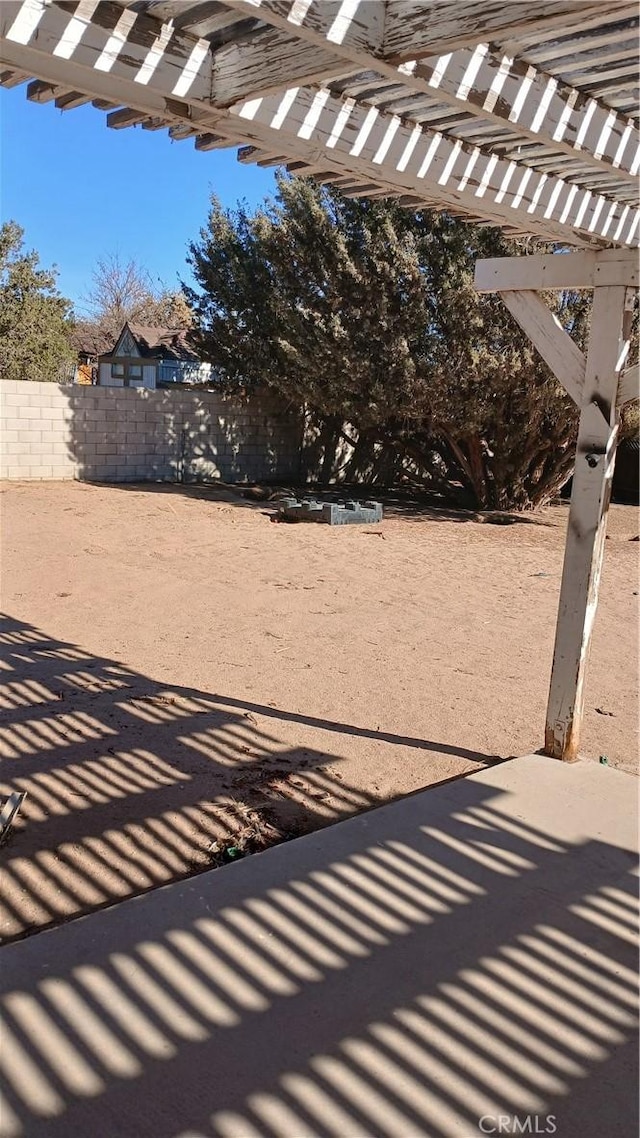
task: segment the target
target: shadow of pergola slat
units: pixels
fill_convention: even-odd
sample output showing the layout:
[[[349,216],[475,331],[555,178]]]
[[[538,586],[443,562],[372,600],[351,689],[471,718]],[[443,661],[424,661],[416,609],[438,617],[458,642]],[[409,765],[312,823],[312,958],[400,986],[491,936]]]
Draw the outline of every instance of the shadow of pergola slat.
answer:
[[[97,922],[59,929],[56,968],[43,974],[39,938],[6,949],[22,967],[36,966],[28,992],[9,986],[3,1004],[12,1056],[3,1063],[8,1105],[3,1134],[90,1133],[97,1136],[139,1134],[141,1101],[147,1125],[160,1138],[197,1134],[210,1138],[377,1135],[447,1138],[477,1134],[480,1118],[533,1116],[582,1119],[574,1101],[599,1067],[615,1080],[615,1056],[626,1051],[637,1023],[635,952],[624,933],[638,905],[629,853],[593,840],[570,847],[522,824],[514,834],[509,816],[489,801],[488,788],[466,781],[451,788],[462,808],[422,821],[417,799],[398,803],[371,845],[363,819],[344,832],[334,857],[309,838],[300,848],[294,874],[285,850],[272,851],[259,874],[248,861],[221,873],[212,893],[209,876],[176,885],[170,906],[157,894],[92,918]],[[610,1134],[631,1134],[635,1108],[626,1094]],[[563,1126],[570,1138],[590,1133]],[[83,929],[92,948],[83,959]]]
[[[179,688],[171,690],[111,660],[95,657],[76,646],[56,640],[22,622],[5,617],[0,634],[4,652],[0,708],[0,751],[6,759],[0,793],[26,792],[26,798],[11,835],[0,880],[2,939],[9,941],[212,867],[229,845],[252,852],[375,806],[376,795],[346,783],[337,758],[323,751],[323,733],[368,736],[386,744],[454,752],[452,747],[301,715],[228,697]],[[318,733],[319,747],[290,747],[278,725],[297,721]]]

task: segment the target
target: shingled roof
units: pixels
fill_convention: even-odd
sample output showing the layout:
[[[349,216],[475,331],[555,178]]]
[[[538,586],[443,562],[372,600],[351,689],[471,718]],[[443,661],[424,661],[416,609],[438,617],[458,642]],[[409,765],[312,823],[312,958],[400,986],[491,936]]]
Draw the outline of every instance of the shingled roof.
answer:
[[[200,358],[188,340],[189,334],[187,329],[140,325],[127,322],[125,326],[120,333],[111,351],[102,356],[103,360],[111,359],[116,353],[116,349],[124,331],[128,329],[135,342],[141,357],[148,359],[191,362],[197,362]]]

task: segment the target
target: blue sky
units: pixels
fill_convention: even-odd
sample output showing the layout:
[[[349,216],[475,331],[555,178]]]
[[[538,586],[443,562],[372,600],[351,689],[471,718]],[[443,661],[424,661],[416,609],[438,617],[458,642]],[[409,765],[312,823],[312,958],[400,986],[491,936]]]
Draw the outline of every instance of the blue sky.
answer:
[[[177,286],[179,276],[188,274],[185,258],[188,241],[195,239],[206,220],[210,195],[213,190],[227,207],[243,199],[252,207],[273,191],[273,171],[238,164],[235,149],[197,153],[192,141],[172,142],[166,132],[143,131],[140,127],[115,130],[106,128],[105,114],[88,106],[62,113],[52,104],[38,105],[27,102],[24,86],[0,92],[0,209],[2,220],[14,219],[24,228],[27,247],[37,249],[44,267],[58,266],[60,291],[82,309],[82,297],[90,286],[94,259],[116,253],[124,260],[134,259],[169,288]]]

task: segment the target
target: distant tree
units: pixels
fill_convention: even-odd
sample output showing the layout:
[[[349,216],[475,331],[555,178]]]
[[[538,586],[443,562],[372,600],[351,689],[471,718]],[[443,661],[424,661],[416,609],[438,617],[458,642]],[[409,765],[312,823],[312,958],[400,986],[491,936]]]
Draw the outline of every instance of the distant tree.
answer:
[[[475,258],[521,253],[523,248],[493,229],[469,225],[445,214],[409,213],[391,202],[348,200],[305,179],[278,177],[278,198],[251,215],[243,208],[229,213],[213,198],[207,227],[190,247],[189,257],[197,287],[185,290],[194,315],[201,350],[230,388],[267,384],[320,417],[325,437],[346,437],[356,446],[344,475],[382,480],[411,478],[466,503],[485,508],[528,508],[549,501],[571,473],[578,411],[496,296],[479,296],[472,284]],[[561,321],[582,344],[588,324],[589,304],[582,293],[550,298]],[[529,245],[529,251],[542,251],[546,247]]]
[[[83,303],[89,317],[77,321],[77,328],[86,342],[95,344],[96,354],[110,350],[126,321],[151,326],[187,328],[191,325],[191,314],[183,293],[156,286],[149,273],[134,260],[124,262],[115,254],[97,260],[92,279],[92,286]]]
[[[14,221],[8,221],[0,229],[0,376],[10,380],[55,381],[63,378],[66,365],[70,363],[74,355],[70,340],[70,302],[59,294],[56,286],[57,272],[39,267],[39,256],[35,251],[27,252],[24,248],[24,230]]]
[[[193,325],[193,314],[190,308],[185,295],[182,291],[172,292],[164,289],[156,300],[156,311],[159,325],[174,329],[190,329]]]

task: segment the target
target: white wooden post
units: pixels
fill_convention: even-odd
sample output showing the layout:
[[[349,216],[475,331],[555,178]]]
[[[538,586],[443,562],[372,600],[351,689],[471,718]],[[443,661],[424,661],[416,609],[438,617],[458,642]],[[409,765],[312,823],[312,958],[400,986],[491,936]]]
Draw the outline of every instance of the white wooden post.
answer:
[[[607,513],[610,500],[619,425],[619,410],[626,402],[638,398],[640,377],[637,365],[623,370],[628,350],[635,291],[640,281],[637,254],[622,249],[481,260],[476,263],[475,284],[479,292],[497,292],[552,371],[581,409],[571,501],[545,735],[545,753],[569,761],[577,757],[584,700],[584,683],[603,558]],[[594,289],[588,352],[586,359],[537,294],[540,289]]]
[[[545,735],[545,753],[569,762],[577,757],[584,699],[584,683],[591,636],[597,603],[604,548],[607,513],[610,499],[619,421],[617,402],[619,377],[628,348],[633,291],[622,286],[595,286],[573,482]]]

